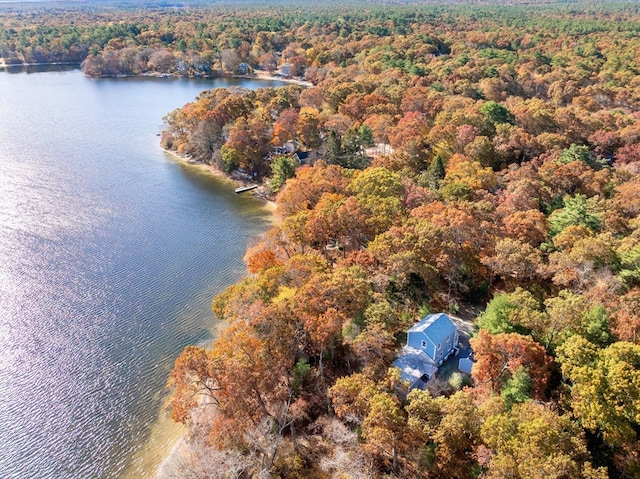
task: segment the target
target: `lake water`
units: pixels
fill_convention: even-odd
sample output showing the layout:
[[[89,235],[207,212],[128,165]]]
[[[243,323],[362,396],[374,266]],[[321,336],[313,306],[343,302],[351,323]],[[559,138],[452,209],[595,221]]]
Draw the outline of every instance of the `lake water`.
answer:
[[[87,79],[77,70],[40,73],[0,73],[0,478],[9,479],[149,477],[149,465],[138,464],[157,426],[167,392],[163,388],[174,360],[185,345],[208,341],[216,324],[209,305],[214,294],[246,273],[241,259],[248,244],[267,229],[270,216],[264,205],[251,197],[234,195],[232,185],[199,168],[177,161],[158,147],[163,115],[192,100],[203,90],[233,83],[250,88],[270,85],[246,80]]]

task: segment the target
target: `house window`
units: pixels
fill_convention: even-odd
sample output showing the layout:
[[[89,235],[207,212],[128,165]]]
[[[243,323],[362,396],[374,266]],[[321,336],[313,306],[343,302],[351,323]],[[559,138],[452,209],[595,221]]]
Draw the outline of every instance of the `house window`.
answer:
[[[441,348],[441,344],[438,344],[437,347],[438,350],[442,349]]]
[[[422,348],[426,348],[426,341],[424,340],[421,341],[421,346]]]
[[[446,342],[449,342],[450,340],[450,336],[447,336],[446,338]]]

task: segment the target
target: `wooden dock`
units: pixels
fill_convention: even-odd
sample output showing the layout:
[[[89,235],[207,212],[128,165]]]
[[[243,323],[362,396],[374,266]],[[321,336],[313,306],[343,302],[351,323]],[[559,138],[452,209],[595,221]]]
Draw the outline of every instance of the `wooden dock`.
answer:
[[[255,184],[253,185],[246,186],[235,188],[235,193],[238,194],[258,188],[259,185]]]

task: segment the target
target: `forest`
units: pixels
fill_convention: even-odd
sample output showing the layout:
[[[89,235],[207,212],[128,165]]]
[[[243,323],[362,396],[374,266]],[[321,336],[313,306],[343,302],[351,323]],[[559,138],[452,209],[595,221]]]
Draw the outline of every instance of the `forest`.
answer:
[[[213,312],[224,324],[211,347],[188,346],[177,359],[170,380],[172,418],[188,425],[187,454],[164,470],[166,477],[383,478],[640,478],[640,3],[575,3],[512,5],[379,4],[362,2],[299,4],[281,1],[279,9],[244,3],[176,9],[68,10],[26,13],[8,8],[0,15],[0,55],[6,63],[80,61],[86,76],[165,74],[192,76],[238,73],[238,68],[288,74],[312,83],[275,88],[210,90],[166,116],[162,145],[194,160],[265,183],[275,198],[277,223],[245,254],[248,276],[213,298]],[[476,361],[470,376],[457,372],[430,382],[426,390],[407,391],[392,363],[406,340],[406,331],[426,313],[441,311],[463,316],[474,310],[471,346]]]

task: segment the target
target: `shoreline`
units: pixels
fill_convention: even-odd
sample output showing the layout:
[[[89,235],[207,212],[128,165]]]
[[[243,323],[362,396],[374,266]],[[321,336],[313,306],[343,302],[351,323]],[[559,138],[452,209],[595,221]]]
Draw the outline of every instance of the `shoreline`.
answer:
[[[38,66],[77,66],[80,68],[81,63],[77,62],[47,62],[25,63],[6,63],[5,58],[0,58],[0,69],[21,68],[31,67]]]
[[[287,77],[280,77],[274,76],[262,70],[257,70],[256,73],[242,75],[238,74],[228,75],[222,75],[227,76],[234,78],[239,78],[260,80],[273,81],[278,81],[293,84],[299,85],[308,88],[313,87],[313,83],[309,81],[299,78]]]
[[[131,461],[122,472],[121,479],[138,479],[142,477],[153,479],[157,478],[163,464],[169,462],[169,458],[173,458],[174,451],[180,443],[184,441],[188,432],[187,428],[182,424],[173,421],[170,411],[166,405],[170,395],[164,390],[162,402],[154,422],[150,430],[149,435],[136,452]]]
[[[231,74],[192,76],[186,76],[174,73],[149,72],[138,74],[121,74],[87,78],[142,78],[146,77],[161,78],[183,78],[194,79],[235,78],[255,80],[276,81],[291,84],[295,84],[307,88],[313,87],[313,83],[301,78],[275,76],[262,70],[254,70],[256,73],[246,74]],[[79,70],[82,63],[74,62],[48,62],[26,63],[6,63],[5,58],[0,58],[0,70],[34,67],[57,66],[77,66]]]
[[[189,430],[182,425],[174,422],[170,416],[169,410],[164,405],[158,413],[158,420],[148,441],[139,452],[136,460],[127,468],[123,477],[132,479],[143,470],[151,475],[148,479],[168,479],[174,476],[171,472],[174,467],[178,467],[187,460],[193,452],[187,440]],[[175,151],[160,147],[160,149],[174,160],[184,165],[197,167],[208,174],[229,182],[236,187],[249,184],[243,180],[227,174],[214,166],[200,162],[179,154]],[[276,204],[274,200],[255,192],[266,188],[265,184],[261,186],[251,194],[255,199],[261,201],[268,212],[272,224],[277,221],[275,214]]]
[[[160,147],[162,151],[168,154],[173,158],[185,164],[198,167],[219,178],[227,180],[236,187],[248,186],[249,182],[239,178],[235,178],[232,176],[225,173],[214,166],[197,161],[179,154],[175,151]],[[263,202],[267,210],[273,215],[276,207],[275,200],[265,193],[266,185],[262,184],[251,193],[254,198]]]

